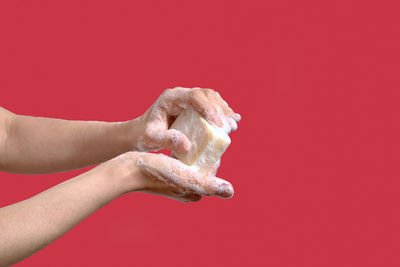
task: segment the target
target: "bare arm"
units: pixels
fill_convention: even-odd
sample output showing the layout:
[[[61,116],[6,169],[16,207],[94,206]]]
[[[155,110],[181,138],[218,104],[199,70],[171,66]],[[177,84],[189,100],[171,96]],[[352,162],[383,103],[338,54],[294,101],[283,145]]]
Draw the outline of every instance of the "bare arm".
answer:
[[[176,199],[184,202],[199,201],[202,195],[215,195],[225,198],[233,196],[233,189],[230,183],[219,178],[202,176],[175,159],[162,155],[146,153],[129,152],[102,164],[92,170],[60,184],[31,198],[6,207],[0,208],[0,266],[7,266],[28,257],[46,246],[61,236],[98,209],[117,197],[126,193],[140,191]]]
[[[142,151],[155,150],[163,148],[178,151],[188,150],[190,145],[189,141],[182,133],[168,129],[175,117],[179,115],[184,109],[193,108],[197,110],[211,123],[223,128],[228,132],[236,130],[236,124],[240,119],[240,115],[234,112],[220,96],[217,92],[210,89],[192,88],[179,88],[168,89],[163,92],[149,109],[139,118],[124,122],[72,121],[57,119],[25,116],[17,115],[0,108],[0,170],[10,172],[35,174],[57,172],[80,168],[103,162],[125,152],[135,150]]]
[[[17,115],[2,109],[0,112],[0,124],[2,119],[2,127],[6,132],[3,131],[3,140],[0,140],[0,170],[10,172],[35,174],[57,172],[80,168],[103,162],[125,152],[133,149],[134,121],[124,122],[125,123],[92,121],[73,121],[49,118],[36,117]]]

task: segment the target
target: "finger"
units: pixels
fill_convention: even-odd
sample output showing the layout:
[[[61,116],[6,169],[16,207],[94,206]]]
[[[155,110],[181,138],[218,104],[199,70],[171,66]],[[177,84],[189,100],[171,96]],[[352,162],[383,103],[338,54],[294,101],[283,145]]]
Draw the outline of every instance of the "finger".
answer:
[[[223,123],[223,126],[221,127],[228,135],[231,131],[235,131],[237,128],[237,124],[235,120],[234,120],[232,116],[226,116],[224,112],[220,106],[216,106],[217,113],[219,117]]]
[[[237,128],[237,124],[236,121],[232,118],[228,118],[228,120],[227,120],[230,127],[231,131],[236,131],[238,127]]]
[[[234,120],[237,122],[239,122],[241,119],[241,115],[238,113],[236,113],[232,116],[234,116]]]
[[[213,95],[218,99],[221,104],[219,105],[223,107],[224,107],[225,115],[232,118],[237,122],[239,122],[241,118],[240,114],[234,112],[233,110],[228,104],[221,96],[217,91],[210,90],[215,93],[211,95]]]
[[[234,112],[229,106],[226,101],[223,100],[219,94],[219,93],[211,89],[202,89],[202,90],[207,96],[208,99],[210,103],[212,103],[220,120],[222,121],[223,125],[219,127],[225,130],[225,132],[229,134],[231,132],[236,130],[237,128],[237,124],[235,120],[234,119]]]
[[[164,92],[162,97],[159,102],[155,104],[150,115],[150,121],[158,125],[168,129],[172,118],[178,116],[182,111],[191,107],[201,113],[206,120],[219,127],[223,127],[224,125],[223,121],[222,121],[216,106],[214,105],[216,101],[210,101],[206,95],[204,90],[198,87],[190,89],[191,88],[179,88],[169,89]],[[206,89],[211,91],[211,89]]]
[[[203,115],[204,118],[208,121],[218,126],[219,127],[223,127],[223,123],[216,109],[213,105],[210,105],[210,102],[206,95],[200,90],[195,89],[191,93],[191,103],[194,108]]]
[[[224,127],[223,127],[227,133],[238,130],[237,129],[237,122],[239,122],[241,118],[240,114],[234,112],[232,109],[227,103],[220,95],[218,92],[215,92],[214,97],[216,97],[218,100],[220,104],[217,108],[217,109],[221,109],[219,113],[221,116],[226,115],[221,119],[224,123]],[[230,129],[226,129],[228,128],[228,125]]]
[[[181,178],[178,175],[175,169],[179,168],[179,164],[181,168],[185,166],[182,162],[162,154],[157,154],[143,153],[137,158],[136,166],[146,173],[150,174],[167,183],[176,186],[180,186],[180,182]]]
[[[178,116],[181,112],[189,107],[190,103],[190,92],[193,90],[189,88],[177,87],[176,88],[170,89],[165,90],[159,100],[157,104],[157,108],[162,110],[171,116]]]
[[[166,193],[160,194],[160,195],[183,202],[187,203],[190,202],[197,202],[201,200],[202,196],[193,192],[189,191],[182,191],[182,189],[174,188],[173,189],[168,192],[170,193]]]
[[[213,102],[217,104],[222,109],[223,113],[226,117],[232,117],[232,116],[234,113],[225,100],[223,99],[222,98],[219,93],[213,90],[209,89],[207,89],[208,94],[207,94],[209,98],[213,99]]]
[[[233,188],[230,183],[220,178],[208,176],[204,176],[188,167],[188,166],[177,160],[162,154],[149,154],[143,153],[139,158],[136,165],[140,167],[145,171],[166,182],[174,185],[187,191],[195,192],[196,194],[209,196],[214,195],[224,198],[228,198],[233,196]]]
[[[177,130],[173,129],[170,129],[166,131],[162,131],[160,134],[160,141],[159,145],[162,147],[173,151],[182,152],[188,151],[190,149],[191,143],[189,139],[181,132]]]
[[[179,152],[184,152],[189,150],[191,145],[190,141],[184,134],[179,131],[172,129],[167,130],[163,128],[149,125],[146,133],[150,139],[154,142],[155,146],[174,151]]]
[[[165,191],[158,190],[160,191],[150,190],[142,190],[141,192],[164,197],[179,201],[185,203],[193,202],[197,202],[201,200],[202,196],[194,193],[178,194],[167,190]]]
[[[202,198],[202,196],[198,194],[194,193],[188,193],[184,195],[183,194],[183,198],[188,201],[193,202],[197,202],[201,200]]]
[[[142,191],[144,192],[172,199],[182,202],[186,203],[193,202],[197,202],[201,200],[202,196],[195,193],[190,192],[182,193],[175,193],[171,191],[162,191],[158,192],[150,191]]]
[[[205,191],[209,192],[211,194],[209,195],[214,195],[219,197],[222,198],[231,198],[234,194],[234,190],[232,184],[227,181],[223,179],[216,177],[206,176],[204,182]]]

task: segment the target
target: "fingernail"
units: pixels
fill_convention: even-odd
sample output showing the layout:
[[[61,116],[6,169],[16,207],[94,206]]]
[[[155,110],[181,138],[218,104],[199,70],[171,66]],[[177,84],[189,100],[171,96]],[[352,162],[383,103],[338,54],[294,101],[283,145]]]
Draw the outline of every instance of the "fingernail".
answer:
[[[230,198],[232,197],[234,193],[232,185],[225,182],[223,182],[219,184],[219,188],[218,189],[220,197],[225,198]]]
[[[190,150],[191,146],[191,142],[189,141],[187,142],[185,142],[184,147],[185,150],[188,151]]]
[[[225,188],[224,195],[224,197],[229,198],[231,198],[233,196],[234,192],[232,185],[228,184],[230,185],[227,184]]]
[[[190,141],[181,140],[180,143],[175,145],[175,149],[180,152],[186,152],[190,150],[191,146],[191,145]]]
[[[239,113],[235,113],[234,116],[234,118],[238,123],[241,119],[241,115]]]

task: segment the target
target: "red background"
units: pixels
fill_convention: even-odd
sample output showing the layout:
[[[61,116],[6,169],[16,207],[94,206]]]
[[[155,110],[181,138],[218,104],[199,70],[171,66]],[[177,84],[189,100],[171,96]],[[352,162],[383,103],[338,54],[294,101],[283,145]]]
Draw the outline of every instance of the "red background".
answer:
[[[68,119],[122,121],[141,115],[164,89],[176,86],[197,86],[215,88],[243,118],[238,131],[231,135],[232,144],[225,154],[218,175],[232,182],[236,191],[233,199],[208,198],[193,204],[184,204],[155,196],[140,194],[125,195],[104,207],[50,246],[23,262],[19,266],[357,266],[400,266],[400,170],[399,80],[400,8],[398,1],[297,1],[293,0],[255,1],[187,1],[183,0],[163,1],[20,1],[2,0],[0,4],[0,79],[1,105],[15,113]],[[0,206],[23,200],[83,171],[34,176],[0,173]]]

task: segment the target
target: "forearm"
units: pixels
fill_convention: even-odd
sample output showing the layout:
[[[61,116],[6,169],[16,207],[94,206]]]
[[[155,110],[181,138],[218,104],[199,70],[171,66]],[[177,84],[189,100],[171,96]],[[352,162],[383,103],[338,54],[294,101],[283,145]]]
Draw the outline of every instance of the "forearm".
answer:
[[[199,201],[202,195],[210,196],[215,195],[225,198],[233,196],[233,189],[230,183],[219,178],[205,176],[193,171],[190,167],[175,159],[161,154],[130,152],[121,155],[100,165],[88,172],[60,184],[29,199],[0,209],[0,266],[7,266],[17,262],[29,256],[43,248],[61,236],[95,211],[117,197],[129,192],[145,192],[175,199],[184,202]]]
[[[121,177],[118,177],[102,165],[88,172],[60,184],[33,197],[23,201],[0,209],[0,266],[6,266],[17,262],[33,254],[46,246],[61,236],[98,209],[117,197],[125,193],[124,188],[125,185]]]
[[[8,130],[7,139],[4,146],[4,149],[0,151],[1,165],[2,170],[10,172],[35,174],[57,172],[80,168],[103,162],[120,154],[134,149],[135,135],[135,121],[122,122],[76,121],[71,121],[58,119],[13,115]]]

